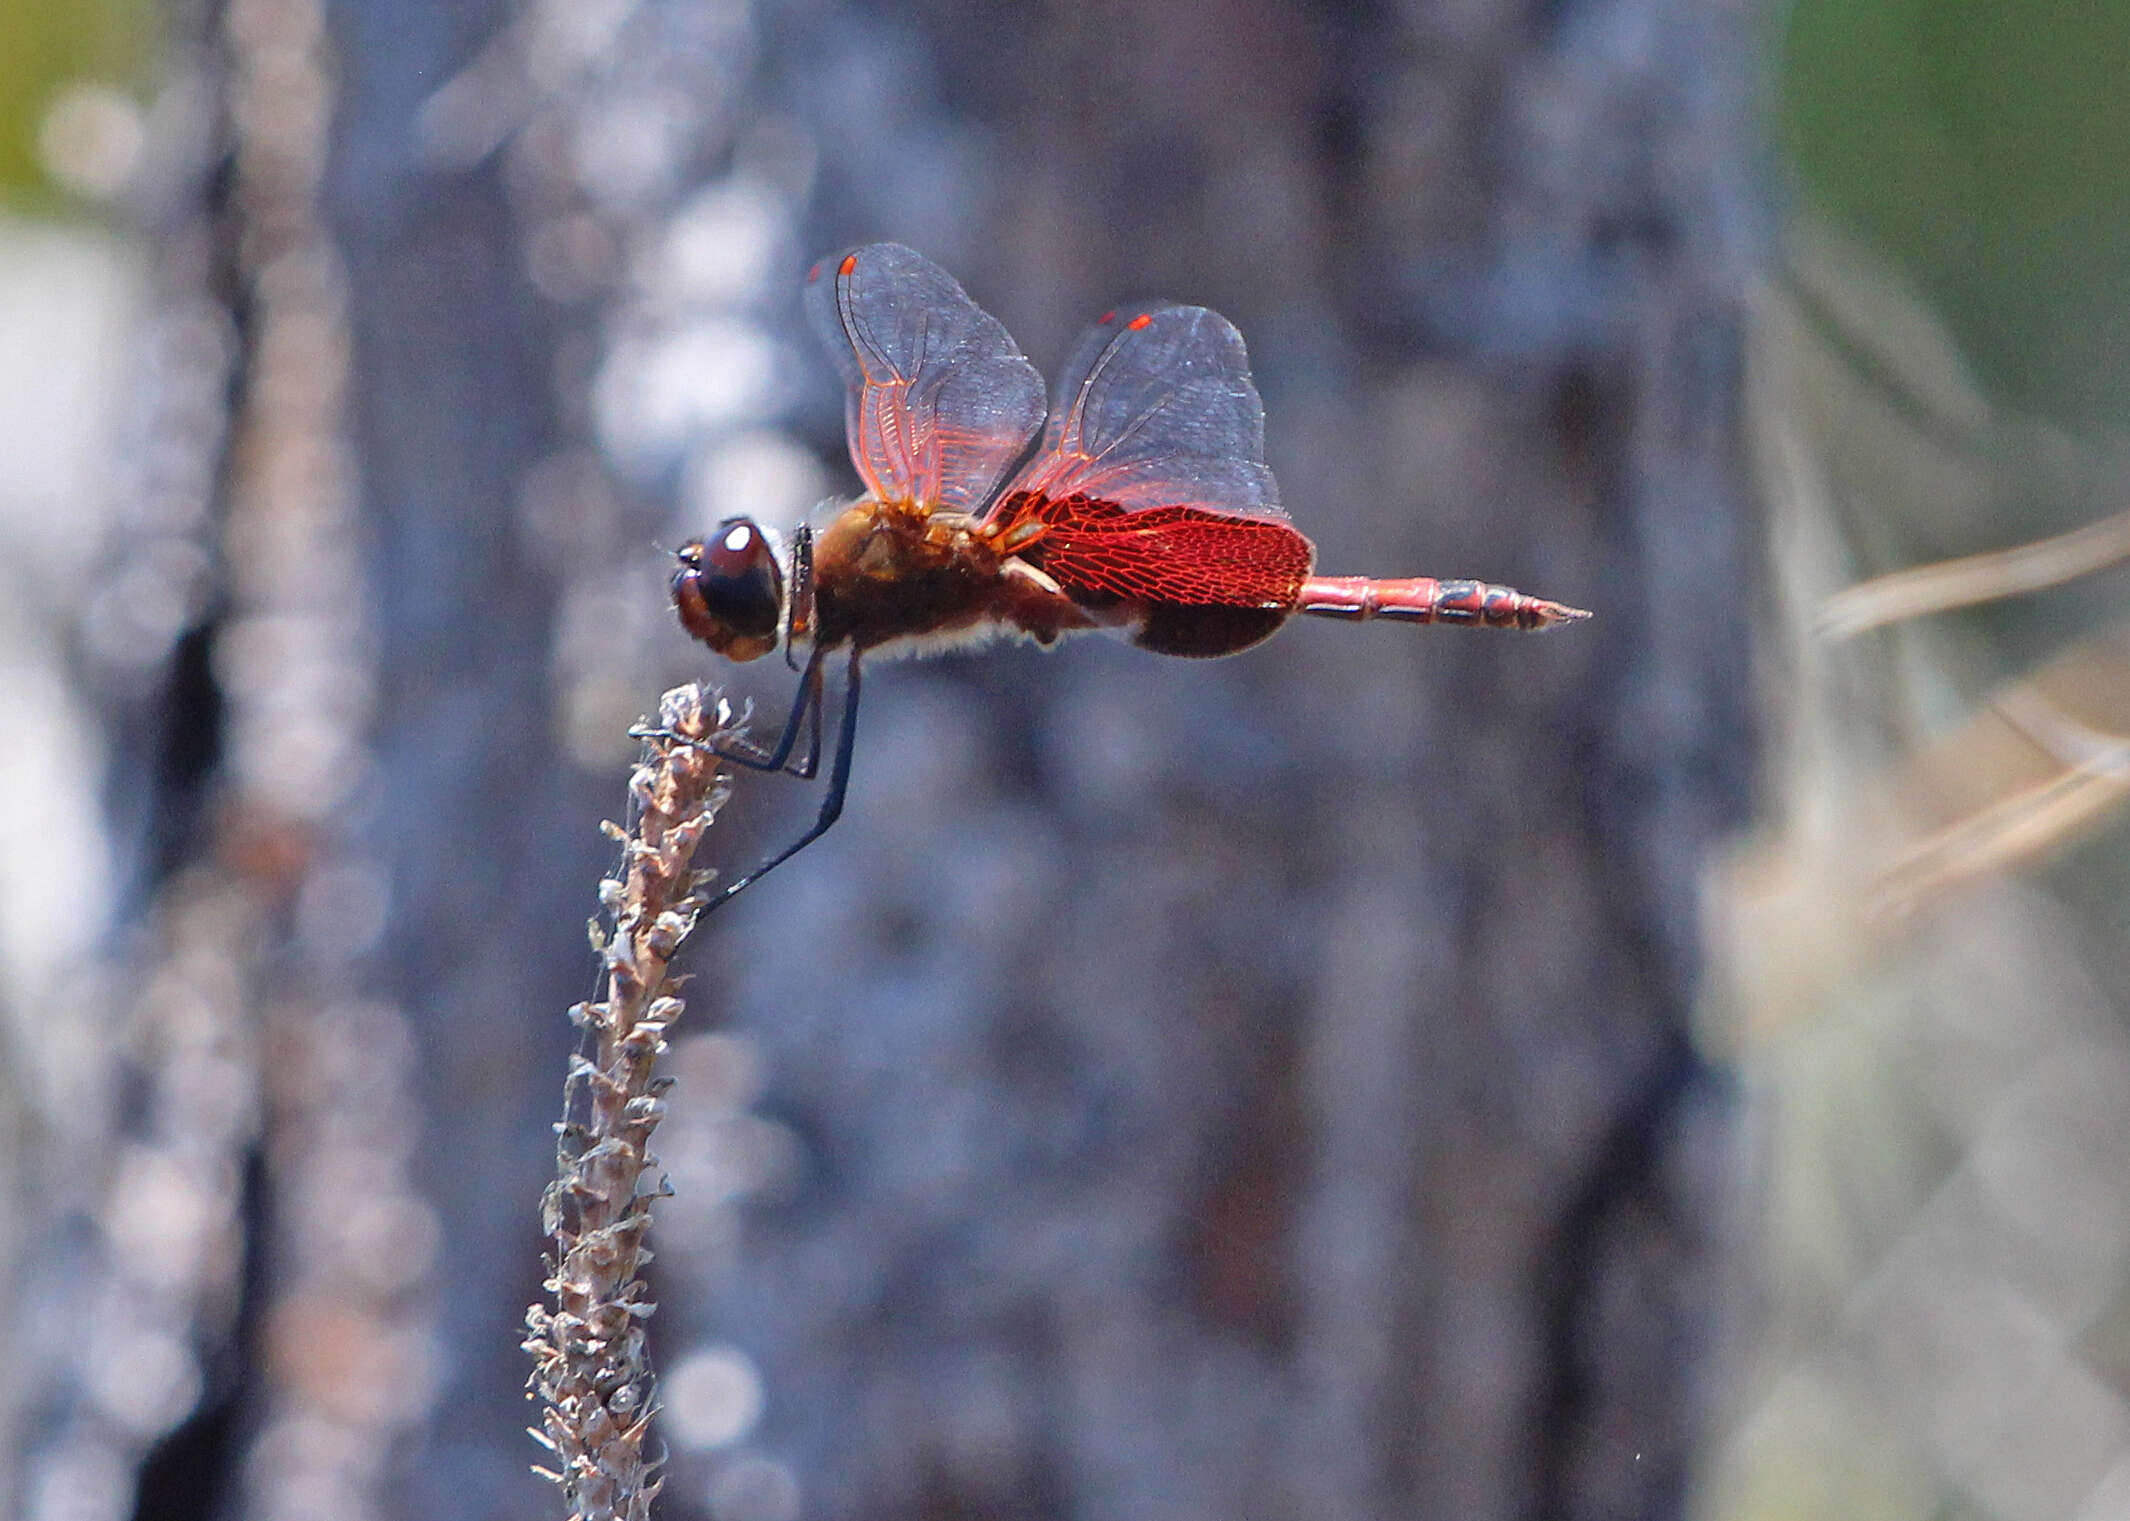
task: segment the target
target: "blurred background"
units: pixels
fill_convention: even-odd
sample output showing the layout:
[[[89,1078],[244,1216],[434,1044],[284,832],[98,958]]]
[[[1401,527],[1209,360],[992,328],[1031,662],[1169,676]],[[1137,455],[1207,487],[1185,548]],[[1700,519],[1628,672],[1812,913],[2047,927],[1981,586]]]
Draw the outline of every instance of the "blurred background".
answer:
[[[672,683],[707,674],[781,712],[787,673],[724,670],[671,623],[664,548],[736,512],[783,524],[853,484],[832,377],[796,310],[805,264],[841,244],[896,237],[943,262],[1048,371],[1091,316],[1143,295],[1216,306],[1248,336],[1284,499],[1331,572],[1479,574],[1595,609],[1596,622],[1544,639],[1312,622],[1232,661],[1168,661],[1100,640],[876,669],[844,822],[701,931],[675,1048],[653,1271],[670,1518],[2064,1518],[2130,1515],[2130,851],[2130,501],[2129,11],[1957,0],[1119,1],[1015,6],[839,0],[11,0],[0,20],[0,1252],[15,1309],[0,1378],[0,1512],[39,1521],[560,1516],[532,1465],[522,1314],[542,1293],[540,1214],[593,912],[641,716]],[[811,816],[810,788],[746,776],[711,837],[723,864],[751,862]]]

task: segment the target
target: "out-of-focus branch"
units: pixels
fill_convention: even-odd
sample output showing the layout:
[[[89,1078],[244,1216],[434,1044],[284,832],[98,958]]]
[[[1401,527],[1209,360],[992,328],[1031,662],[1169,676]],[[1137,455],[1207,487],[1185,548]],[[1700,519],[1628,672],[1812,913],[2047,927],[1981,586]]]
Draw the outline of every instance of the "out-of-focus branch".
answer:
[[[1910,915],[1927,900],[1985,875],[2017,866],[2098,825],[2130,798],[2130,738],[2097,730],[2066,714],[2032,683],[2023,684],[1994,700],[1993,711],[2064,769],[1990,802],[1926,837],[1901,855],[1881,876],[1871,904],[1875,913],[1889,919]]]
[[[644,1521],[660,1483],[645,1445],[656,1401],[643,1324],[654,1309],[640,1276],[652,1197],[642,1179],[658,1165],[647,1147],[664,1108],[655,1065],[683,1002],[668,992],[667,967],[707,900],[693,856],[726,793],[717,758],[706,746],[731,720],[724,701],[691,684],[665,694],[659,730],[647,731],[647,754],[630,780],[636,823],[626,832],[608,825],[625,847],[620,875],[602,884],[601,899],[612,927],[593,926],[604,964],[603,996],[571,1010],[573,1020],[589,1032],[590,1053],[575,1057],[566,1083],[556,1179],[543,1200],[544,1226],[556,1244],[547,1285],[555,1305],[529,1308],[526,1347],[536,1361],[533,1385],[547,1407],[538,1436],[557,1455],[558,1470],[543,1470],[561,1484],[577,1521]]]
[[[1826,598],[1815,624],[1822,637],[1840,641],[1890,623],[2047,589],[2130,559],[2130,512],[2124,512],[2048,539],[1900,571],[1852,585]]]

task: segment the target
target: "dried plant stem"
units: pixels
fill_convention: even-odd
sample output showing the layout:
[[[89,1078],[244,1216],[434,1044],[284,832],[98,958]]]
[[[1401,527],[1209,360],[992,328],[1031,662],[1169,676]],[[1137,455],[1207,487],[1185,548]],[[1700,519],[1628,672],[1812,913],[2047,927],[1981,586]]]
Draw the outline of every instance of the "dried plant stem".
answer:
[[[2042,540],[1889,573],[1848,587],[1826,598],[1816,621],[1817,632],[1831,640],[1844,640],[1884,625],[2048,589],[2130,560],[2130,511]]]
[[[664,1109],[655,1063],[683,1003],[667,992],[667,967],[707,900],[693,856],[726,792],[715,755],[687,741],[711,741],[730,719],[724,703],[692,685],[668,691],[660,706],[661,729],[647,733],[647,755],[630,779],[637,823],[627,832],[607,826],[625,844],[621,875],[602,884],[601,899],[612,929],[593,928],[604,962],[602,997],[571,1009],[572,1020],[588,1032],[588,1053],[575,1057],[566,1085],[556,1178],[543,1200],[544,1225],[556,1244],[547,1286],[555,1305],[529,1308],[526,1347],[536,1362],[532,1385],[547,1407],[535,1436],[556,1454],[558,1470],[541,1470],[560,1483],[577,1521],[643,1521],[658,1489],[657,1460],[645,1452],[656,1399],[643,1325],[654,1309],[641,1278],[651,1199],[665,1189],[647,1145]]]

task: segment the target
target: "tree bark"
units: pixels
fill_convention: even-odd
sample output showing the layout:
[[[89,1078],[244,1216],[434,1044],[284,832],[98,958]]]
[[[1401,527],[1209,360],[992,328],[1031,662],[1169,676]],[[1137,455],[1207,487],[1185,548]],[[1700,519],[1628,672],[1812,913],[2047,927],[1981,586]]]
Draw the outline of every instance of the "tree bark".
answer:
[[[1594,622],[1545,638],[1315,623],[1232,661],[1165,660],[1099,641],[884,669],[871,681],[848,814],[828,838],[717,915],[703,931],[662,1145],[679,1194],[656,1210],[656,1343],[674,1421],[665,1514],[750,1518],[1668,1516],[1680,1511],[1706,1365],[1723,1104],[1690,1045],[1701,860],[1743,810],[1748,519],[1732,427],[1753,138],[1746,16],[1689,0],[1287,7],[1267,0],[1109,0],[1073,7],[638,4],[592,9],[334,0],[325,13],[338,58],[323,214],[345,271],[350,440],[373,706],[364,783],[337,829],[380,879],[381,924],[347,976],[407,1017],[424,1135],[409,1164],[442,1229],[426,1297],[431,1403],[379,1493],[409,1517],[539,1516],[517,1327],[541,1289],[539,1208],[604,845],[595,824],[624,806],[622,727],[699,660],[667,625],[646,534],[676,543],[741,481],[848,480],[829,372],[796,318],[804,258],[846,242],[897,236],[940,260],[1049,368],[1082,322],[1138,294],[1213,305],[1249,338],[1284,500],[1332,573],[1479,575],[1596,610]],[[814,801],[793,783],[745,776],[728,806],[727,869]]]

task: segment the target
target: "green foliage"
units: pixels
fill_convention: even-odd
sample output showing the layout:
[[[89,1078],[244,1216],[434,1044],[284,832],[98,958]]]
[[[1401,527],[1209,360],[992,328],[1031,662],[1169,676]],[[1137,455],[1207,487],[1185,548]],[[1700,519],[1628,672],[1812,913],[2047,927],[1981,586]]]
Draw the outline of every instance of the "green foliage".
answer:
[[[75,80],[94,80],[124,86],[140,84],[146,77],[155,41],[156,10],[142,0],[5,0],[0,5],[0,201],[44,209],[58,204],[55,191],[41,169],[37,144],[39,128],[56,93]]]
[[[2000,401],[2075,425],[2123,424],[2130,408],[2130,172],[2130,7],[2065,0],[2009,5],[1997,0],[1799,0],[1789,15],[1779,122],[1789,159],[1810,201],[1901,264],[1949,324],[1990,392]]]

